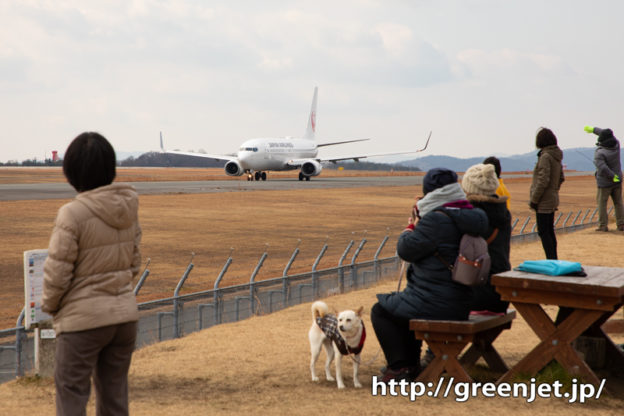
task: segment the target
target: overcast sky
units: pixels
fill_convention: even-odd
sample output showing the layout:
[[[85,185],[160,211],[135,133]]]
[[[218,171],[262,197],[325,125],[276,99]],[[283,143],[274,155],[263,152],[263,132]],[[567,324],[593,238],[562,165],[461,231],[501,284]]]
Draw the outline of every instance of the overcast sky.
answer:
[[[533,151],[536,128],[543,125],[553,129],[562,148],[593,146],[596,137],[582,132],[585,124],[613,128],[617,137],[624,137],[624,44],[624,2],[601,0],[478,0],[246,1],[66,0],[60,1],[0,0],[0,161],[48,157],[53,149],[63,153],[71,140],[84,130],[96,130],[108,138],[118,152],[158,150],[158,132],[163,131],[166,147],[213,153],[232,153],[246,138],[296,136],[304,134],[314,86],[319,86],[317,141],[372,137],[372,141],[335,148],[325,154],[402,151],[421,148],[430,129],[434,132],[427,154],[443,154],[461,157],[516,154]]]

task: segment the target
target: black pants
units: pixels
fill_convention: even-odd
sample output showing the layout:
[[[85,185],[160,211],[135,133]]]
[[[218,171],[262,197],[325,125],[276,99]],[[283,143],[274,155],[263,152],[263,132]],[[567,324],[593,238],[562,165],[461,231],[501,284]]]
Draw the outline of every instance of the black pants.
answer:
[[[383,351],[389,368],[393,370],[397,370],[407,367],[418,367],[420,361],[421,341],[415,339],[414,332],[409,329],[409,320],[398,318],[389,313],[377,302],[372,308],[371,313],[371,320],[378,340]]]
[[[557,242],[554,227],[554,212],[552,213],[536,213],[537,221],[537,230],[547,259],[558,259],[557,252]]]

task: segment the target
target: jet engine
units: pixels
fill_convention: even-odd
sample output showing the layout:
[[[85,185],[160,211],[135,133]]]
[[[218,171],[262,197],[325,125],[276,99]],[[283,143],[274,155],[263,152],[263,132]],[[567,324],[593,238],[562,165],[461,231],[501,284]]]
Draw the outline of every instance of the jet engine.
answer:
[[[229,161],[225,164],[225,173],[230,176],[241,176],[244,172],[244,170],[237,161],[233,160]]]
[[[315,160],[308,160],[301,165],[301,172],[306,176],[316,176],[320,174],[322,170],[322,167],[320,163]]]

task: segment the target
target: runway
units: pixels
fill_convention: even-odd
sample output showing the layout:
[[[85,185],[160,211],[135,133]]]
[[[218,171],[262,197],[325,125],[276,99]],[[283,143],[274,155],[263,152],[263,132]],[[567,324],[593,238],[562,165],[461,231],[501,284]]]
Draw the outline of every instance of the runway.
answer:
[[[422,186],[423,176],[385,176],[334,177],[321,177],[305,181],[289,178],[260,181],[231,180],[201,181],[163,181],[131,182],[140,195],[189,194],[196,193],[245,192],[264,190],[336,189],[345,188],[391,186]],[[33,184],[0,184],[0,201],[23,200],[68,199],[72,198],[78,193],[67,183],[37,183]],[[513,173],[502,176],[506,178],[531,177],[531,173]],[[582,176],[593,175],[593,172],[566,172],[566,176]]]
[[[422,182],[422,176],[385,176],[383,177],[349,177],[345,178],[325,177],[314,178],[309,181],[299,181],[295,179],[274,179],[266,181],[243,181],[235,180],[213,181],[189,181],[177,182],[173,181],[153,182],[131,182],[140,195],[187,194],[196,193],[247,192],[261,190],[283,190],[351,188],[373,186],[420,186]],[[0,184],[0,201],[21,200],[69,199],[74,197],[77,193],[68,183],[38,183],[34,184]]]

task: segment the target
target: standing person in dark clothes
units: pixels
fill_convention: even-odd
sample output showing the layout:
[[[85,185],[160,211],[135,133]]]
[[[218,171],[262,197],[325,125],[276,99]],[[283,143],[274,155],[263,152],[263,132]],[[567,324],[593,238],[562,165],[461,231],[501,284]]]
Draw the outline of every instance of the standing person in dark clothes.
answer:
[[[511,224],[511,215],[506,205],[507,196],[499,197],[496,193],[499,183],[495,171],[495,167],[490,164],[476,164],[469,168],[462,177],[461,185],[467,196],[468,202],[475,207],[483,209],[487,215],[489,225],[487,231],[481,235],[488,243],[488,251],[491,258],[490,276],[494,274],[500,273],[511,269],[509,258],[510,252]],[[501,301],[500,296],[490,282],[489,277],[486,285],[472,287],[473,296],[471,311],[486,311],[500,313],[506,312],[509,302]]]
[[[494,166],[496,174],[499,184],[498,188],[496,190],[496,195],[502,197],[506,197],[506,205],[509,210],[510,206],[511,195],[505,185],[501,176],[502,170],[500,161],[497,157],[491,156],[485,159],[482,163],[485,164],[490,164]]]
[[[487,217],[482,210],[473,208],[466,200],[465,194],[457,181],[456,172],[442,168],[435,168],[426,173],[423,182],[424,197],[417,202],[415,209],[419,221],[415,224],[411,217],[408,221],[408,228],[400,235],[397,245],[397,252],[400,258],[410,263],[407,272],[407,284],[403,291],[377,295],[378,301],[372,308],[371,319],[376,334],[387,361],[387,367],[381,380],[385,381],[415,378],[419,371],[421,341],[415,339],[414,334],[409,328],[409,319],[435,319],[462,320],[468,319],[471,296],[470,287],[454,282],[451,277],[451,272],[438,256],[452,264],[457,256],[461,237],[465,233],[477,235],[487,231]]]
[[[599,217],[599,224],[596,231],[608,231],[608,218],[607,207],[608,199],[611,198],[614,206],[617,230],[624,231],[624,208],[622,198],[622,174],[620,156],[620,144],[613,134],[611,129],[603,129],[596,127],[585,126],[584,130],[589,133],[595,133],[598,137],[593,161],[596,169],[595,175],[597,184],[597,201]]]
[[[557,138],[550,129],[541,126],[536,135],[536,146],[539,150],[537,162],[534,169],[530,192],[530,208],[536,211],[538,233],[547,259],[557,259],[557,242],[554,227],[554,212],[558,209],[559,201],[559,189],[564,180],[564,176],[562,163],[563,153],[557,144]]]

